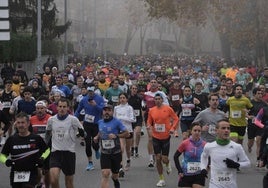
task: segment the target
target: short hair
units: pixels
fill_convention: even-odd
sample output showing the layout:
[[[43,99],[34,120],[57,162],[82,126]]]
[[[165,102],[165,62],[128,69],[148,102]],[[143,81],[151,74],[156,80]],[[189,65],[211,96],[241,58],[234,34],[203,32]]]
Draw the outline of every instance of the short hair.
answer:
[[[16,119],[19,118],[25,118],[28,123],[30,121],[29,118],[28,114],[24,112],[22,112],[18,113],[15,117]]]
[[[67,107],[69,107],[70,103],[69,105],[69,100],[68,100],[65,98],[60,98],[58,102],[59,105],[59,102],[66,102],[67,103]]]
[[[163,97],[161,93],[156,93],[154,97],[154,98],[157,97],[161,97],[163,100]]]
[[[262,91],[261,90],[260,88],[254,88],[252,92],[254,96],[255,95],[256,95],[258,91]]]
[[[240,84],[235,84],[233,87],[234,91],[237,87],[241,87],[243,90],[243,86]]]
[[[219,95],[216,93],[211,93],[210,95],[209,93],[208,100],[211,100],[212,96],[215,96],[219,98]]]
[[[121,93],[120,92],[119,97],[122,95],[123,95],[127,98],[125,99],[128,99],[128,97],[127,93]]]
[[[26,86],[23,91],[23,93],[28,92],[33,93],[33,91],[32,86]]]
[[[198,126],[202,127],[200,123],[201,122],[193,122],[190,127],[190,131],[191,130],[196,126]]]
[[[228,122],[229,124],[229,120],[227,118],[223,118],[223,119],[218,120],[216,125],[216,129],[220,128],[219,127],[219,123],[224,122]]]
[[[204,85],[200,82],[196,82],[195,85],[195,86],[199,85],[203,86]]]

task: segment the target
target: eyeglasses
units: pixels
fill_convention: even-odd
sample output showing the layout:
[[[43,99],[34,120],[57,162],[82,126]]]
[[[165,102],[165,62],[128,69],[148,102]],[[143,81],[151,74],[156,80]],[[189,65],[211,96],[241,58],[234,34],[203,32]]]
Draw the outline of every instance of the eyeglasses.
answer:
[[[161,100],[163,98],[154,98],[154,100]]]

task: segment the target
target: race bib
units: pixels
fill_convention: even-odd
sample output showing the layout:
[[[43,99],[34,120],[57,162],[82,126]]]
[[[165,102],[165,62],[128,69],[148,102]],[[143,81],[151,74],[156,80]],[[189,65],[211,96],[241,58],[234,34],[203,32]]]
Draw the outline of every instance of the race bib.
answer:
[[[208,133],[211,134],[215,134],[216,126],[214,124],[210,124],[209,126]]]
[[[30,176],[30,171],[23,171],[17,172],[19,171],[14,171],[14,183],[19,182],[29,182]]]
[[[111,100],[113,101],[111,102],[118,102],[118,98],[119,100],[118,96],[112,96]]]
[[[57,130],[55,131],[56,135],[55,133],[57,140],[61,140],[60,141],[64,139],[65,131],[66,130]]]
[[[268,88],[268,84],[265,84],[265,87]]]
[[[90,123],[94,123],[95,116],[87,114],[85,116],[85,121]]]
[[[103,149],[113,149],[115,147],[115,143],[114,140],[102,140],[102,145]]]
[[[232,111],[231,113],[231,117],[234,118],[241,118],[241,111]]]
[[[214,89],[215,89],[219,86],[217,84],[213,84],[212,87]]]
[[[198,162],[188,162],[187,165],[187,173],[195,173],[200,170],[201,170],[200,165],[202,163]]]
[[[237,82],[242,85],[246,84],[245,83],[245,81],[244,80]]]
[[[140,110],[134,110],[135,117],[136,116],[140,116]]]
[[[2,102],[3,106],[3,108],[10,108],[11,106],[11,102],[9,101],[5,101],[7,102]]]
[[[165,124],[155,124],[155,126],[154,127],[156,132],[165,132]]]
[[[216,182],[219,184],[230,184],[232,181],[231,182],[232,178],[232,173],[227,171],[217,171],[215,175],[216,175],[215,178]]]
[[[188,108],[182,110],[182,115],[185,116],[191,116],[192,115],[191,110],[192,109],[186,109]]]
[[[172,101],[178,101],[180,99],[179,95],[172,95]]]

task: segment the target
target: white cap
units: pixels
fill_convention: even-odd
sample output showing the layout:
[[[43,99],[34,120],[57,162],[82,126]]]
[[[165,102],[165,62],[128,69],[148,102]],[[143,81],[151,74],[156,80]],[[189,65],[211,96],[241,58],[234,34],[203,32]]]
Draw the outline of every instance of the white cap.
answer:
[[[40,101],[36,102],[36,106],[35,104],[36,107],[39,106],[47,107],[46,103],[43,101]]]

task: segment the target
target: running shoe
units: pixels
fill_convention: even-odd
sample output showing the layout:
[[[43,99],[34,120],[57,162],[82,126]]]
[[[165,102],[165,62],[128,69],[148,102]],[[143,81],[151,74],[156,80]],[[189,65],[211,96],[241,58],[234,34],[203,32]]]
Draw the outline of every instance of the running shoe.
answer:
[[[87,172],[88,171],[94,170],[94,167],[92,162],[89,162],[86,168]]]
[[[124,168],[120,168],[119,173],[119,177],[122,178],[124,177],[125,173],[123,169]]]
[[[135,157],[138,158],[139,156],[139,154],[137,153],[135,153]]]
[[[130,167],[131,163],[130,159],[129,161],[128,159],[127,162],[125,166],[125,170],[128,171]]]
[[[251,153],[252,152],[252,148],[250,147],[248,147],[248,152]]]
[[[166,184],[164,180],[159,180],[157,184],[155,185],[158,187],[162,187],[166,186]]]
[[[95,154],[96,159],[100,159],[101,153],[98,151],[96,151]]]
[[[169,162],[166,166],[166,173],[169,175],[172,171],[172,169],[170,164]]]
[[[260,163],[259,165],[260,161],[258,159],[256,162],[256,167],[260,167]]]
[[[144,131],[142,127],[141,132],[141,136],[145,135],[144,134]]]
[[[154,168],[154,161],[153,160],[149,160],[151,161],[149,162],[148,167],[152,168],[153,166]]]

